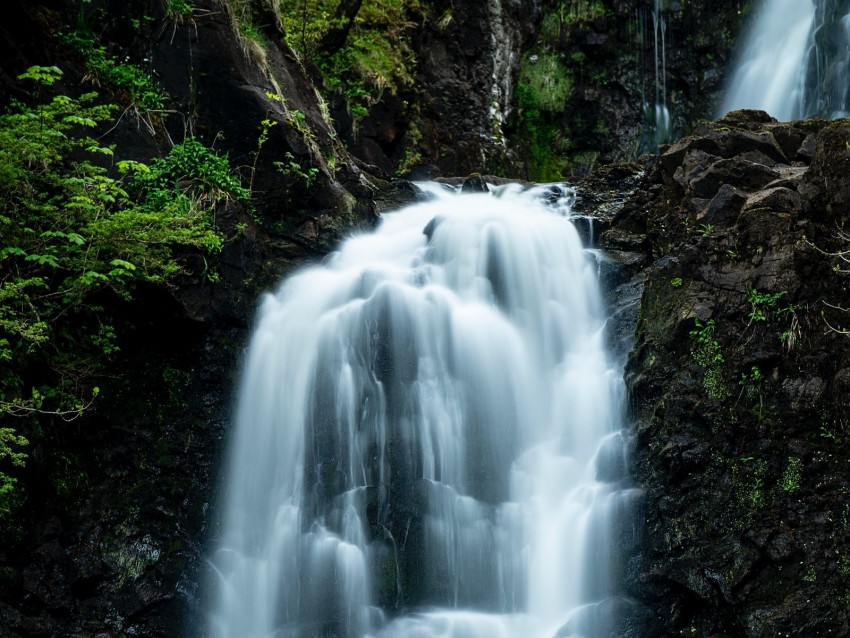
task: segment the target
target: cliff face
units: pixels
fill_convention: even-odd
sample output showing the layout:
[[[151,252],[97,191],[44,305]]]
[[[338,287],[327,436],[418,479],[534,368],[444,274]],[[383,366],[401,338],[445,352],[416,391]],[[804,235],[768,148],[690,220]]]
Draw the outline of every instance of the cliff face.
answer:
[[[517,95],[517,107],[507,139],[531,180],[553,180],[568,176],[579,177],[597,165],[636,159],[642,153],[656,151],[659,144],[689,133],[698,121],[711,118],[718,104],[733,46],[750,8],[747,2],[728,0],[712,3],[639,0],[604,0],[597,2],[558,3],[545,9],[541,29],[531,48],[522,55]]]
[[[635,345],[626,369],[635,423],[634,481],[644,490],[642,549],[629,565],[630,592],[650,608],[647,636],[848,636],[850,631],[846,593],[850,580],[846,547],[850,530],[847,411],[850,347],[846,330],[850,303],[846,266],[850,149],[850,125],[820,121],[780,124],[759,112],[737,112],[668,147],[644,165],[643,182],[603,236],[610,248],[642,251],[650,263],[635,282],[643,287]]]
[[[217,211],[217,222],[230,237],[212,265],[199,254],[185,254],[186,272],[170,286],[145,286],[131,305],[107,298],[120,326],[121,361],[101,383],[101,399],[84,420],[14,423],[34,437],[22,483],[27,489],[19,537],[0,548],[0,636],[178,636],[188,626],[203,629],[198,597],[205,545],[217,533],[213,505],[234,384],[257,298],[294,267],[323,255],[348,231],[374,224],[378,213],[414,197],[408,185],[387,180],[410,150],[419,175],[483,170],[540,177],[585,172],[597,163],[631,158],[656,144],[655,94],[665,92],[655,73],[655,5],[628,0],[570,4],[542,2],[465,3],[431,2],[415,38],[419,90],[386,98],[348,139],[343,112],[333,125],[311,79],[280,36],[280,26],[266,4],[194,2],[191,12],[175,15],[159,0],[71,2],[14,0],[0,29],[0,98],[29,99],[14,78],[29,66],[65,60],[63,91],[78,93],[93,86],[82,61],[60,43],[59,33],[86,19],[110,52],[145,66],[169,95],[168,112],[143,118],[130,109],[104,138],[125,158],[148,160],[191,133],[225,152],[253,191],[253,210],[230,204]],[[601,169],[582,182],[581,206],[610,212],[601,241],[617,267],[605,269],[623,320],[612,338],[621,350],[637,336],[627,368],[635,427],[633,481],[644,491],[642,544],[628,563],[629,594],[643,604],[643,636],[850,636],[847,617],[850,432],[846,424],[850,380],[844,223],[850,202],[850,130],[846,123],[777,123],[755,113],[737,113],[635,164]],[[711,111],[744,2],[657,4],[666,19],[666,100],[675,136]],[[120,102],[120,91],[103,85],[100,92]],[[637,326],[628,320],[640,297]],[[218,284],[205,276],[211,265],[218,274]]]

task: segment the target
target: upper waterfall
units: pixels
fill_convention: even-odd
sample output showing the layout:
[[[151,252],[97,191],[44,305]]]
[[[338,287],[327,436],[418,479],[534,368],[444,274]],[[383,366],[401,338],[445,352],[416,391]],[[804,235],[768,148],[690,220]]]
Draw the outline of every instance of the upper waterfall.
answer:
[[[524,190],[509,185],[495,194],[455,194],[431,187],[434,199],[387,215],[375,233],[351,238],[329,262],[296,274],[263,303],[242,380],[223,508],[223,536],[212,561],[215,571],[209,619],[211,635],[220,638],[305,638],[312,636],[407,638],[493,638],[607,635],[612,606],[598,606],[618,593],[615,529],[631,493],[623,490],[625,443],[621,431],[622,374],[606,353],[596,259],[584,249],[568,217],[571,192],[561,187]]]
[[[756,12],[744,46],[734,70],[718,116],[735,109],[748,108],[761,109],[780,120],[790,120],[816,116],[833,118],[846,116],[850,107],[850,5],[830,0],[765,0]]]

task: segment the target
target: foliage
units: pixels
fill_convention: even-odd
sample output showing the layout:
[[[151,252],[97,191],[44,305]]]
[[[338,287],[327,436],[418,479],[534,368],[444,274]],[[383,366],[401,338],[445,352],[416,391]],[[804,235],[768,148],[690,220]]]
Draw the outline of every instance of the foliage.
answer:
[[[786,294],[785,291],[773,294],[767,293],[762,293],[755,289],[750,289],[747,293],[747,300],[751,307],[751,311],[749,317],[751,322],[766,322],[776,311],[779,300]]]
[[[75,98],[60,95],[32,106],[17,104],[0,117],[0,362],[0,420],[19,416],[76,419],[90,406],[100,392],[95,382],[119,350],[119,334],[107,305],[130,299],[138,282],[165,282],[182,270],[174,249],[219,251],[224,237],[215,229],[212,214],[215,204],[227,199],[247,199],[247,192],[231,174],[227,161],[192,138],[174,147],[168,155],[147,165],[131,161],[117,162],[124,177],[114,177],[90,159],[112,157],[116,150],[102,146],[88,132],[112,119],[116,106],[95,103],[96,95],[91,93]],[[11,450],[27,443],[10,429],[0,429],[0,459],[9,458],[15,466],[24,460]],[[54,67],[33,67],[20,78],[35,81],[40,87],[53,83],[62,73]],[[0,519],[15,481],[0,473]]]
[[[528,148],[528,178],[535,181],[546,182],[561,180],[569,167],[569,163],[565,156],[571,145],[571,140],[563,134],[561,127],[551,121],[537,105],[533,89],[527,84],[519,82],[516,88],[516,94],[519,116],[519,124]]]
[[[126,59],[122,62],[107,54],[106,47],[98,44],[92,31],[81,29],[66,34],[63,38],[64,42],[83,58],[90,75],[97,81],[108,85],[129,95],[130,103],[144,113],[163,109],[165,105],[165,96],[162,88],[152,76]],[[181,7],[186,3],[179,3],[174,6]]]
[[[191,0],[165,0],[165,8],[166,14],[170,19],[175,20],[192,15],[194,11],[194,6]]]
[[[704,369],[703,385],[710,399],[724,399],[728,393],[723,377],[723,371],[722,367],[725,361],[719,344],[715,338],[716,322],[710,319],[704,324],[697,318],[695,324],[695,329],[690,332],[693,345],[692,355],[696,361]]]
[[[751,517],[764,504],[765,494],[765,477],[767,469],[767,463],[763,460],[757,460],[749,456],[732,461],[732,472],[733,482],[737,496],[737,505],[745,512],[747,517]]]
[[[12,428],[0,428],[0,462],[16,467],[22,467],[25,461],[26,454],[17,450],[22,447],[28,445],[28,439],[16,434]],[[17,479],[0,470],[0,527],[7,526],[12,515],[17,506],[20,499],[20,494],[15,488]]]
[[[526,56],[521,67],[519,82],[527,88],[526,100],[542,111],[557,113],[562,111],[573,87],[573,80],[566,66],[562,63],[560,55],[545,52],[538,55]]]
[[[408,175],[413,168],[422,160],[422,156],[419,147],[423,139],[422,133],[417,123],[412,121],[404,137],[404,152],[398,166],[396,173],[400,176]]]
[[[342,28],[346,19],[337,15],[338,0],[292,0],[281,4],[281,16],[288,44],[301,55],[317,64],[322,70],[326,89],[339,92],[345,99],[351,114],[355,120],[367,115],[371,106],[380,100],[384,90],[396,95],[399,90],[412,86],[414,79],[415,57],[411,44],[411,17],[420,10],[418,0],[365,0],[356,15],[342,47],[331,50],[323,50],[323,42],[330,31]]]
[[[305,169],[301,165],[290,152],[286,152],[284,156],[284,161],[275,161],[273,164],[281,174],[290,179],[298,181],[306,188],[310,188],[318,177],[319,171],[316,167],[312,167]]]
[[[780,482],[780,486],[783,491],[790,494],[796,492],[800,489],[802,477],[802,460],[796,457],[790,457]]]

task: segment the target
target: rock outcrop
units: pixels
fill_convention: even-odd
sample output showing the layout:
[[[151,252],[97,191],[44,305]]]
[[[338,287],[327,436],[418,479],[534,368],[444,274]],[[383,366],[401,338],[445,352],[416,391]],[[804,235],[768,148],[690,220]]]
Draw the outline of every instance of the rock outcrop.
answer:
[[[846,262],[850,241],[843,229],[850,218],[846,197],[850,194],[850,125],[846,122],[778,123],[762,112],[739,111],[708,125],[645,161],[642,185],[619,209],[601,242],[612,247],[640,246],[651,263],[636,280],[643,288],[635,342],[626,370],[634,422],[633,477],[645,494],[641,510],[644,543],[627,567],[631,593],[651,610],[645,636],[850,636],[847,593],[850,582],[850,488],[848,410],[850,406],[850,292]]]

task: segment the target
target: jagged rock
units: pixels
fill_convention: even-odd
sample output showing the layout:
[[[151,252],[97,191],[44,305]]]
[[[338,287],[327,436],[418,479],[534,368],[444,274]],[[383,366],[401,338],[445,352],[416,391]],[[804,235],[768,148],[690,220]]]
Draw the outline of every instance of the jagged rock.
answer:
[[[657,260],[641,272],[644,284],[635,344],[626,371],[637,423],[632,473],[645,492],[642,510],[646,523],[644,543],[630,567],[631,594],[655,611],[645,634],[667,638],[689,632],[707,636],[850,635],[850,614],[838,599],[850,581],[836,566],[836,547],[850,541],[850,530],[832,517],[845,507],[843,493],[850,488],[850,473],[840,460],[850,454],[850,437],[835,435],[836,416],[848,409],[850,343],[840,331],[849,324],[850,290],[834,267],[840,263],[827,252],[847,248],[847,241],[833,223],[846,216],[849,153],[846,123],[777,123],[762,114],[735,113],[670,147],[661,158],[661,175],[648,174],[662,188],[645,204],[648,250]],[[817,150],[811,165],[789,166],[782,156],[804,163],[814,138]],[[616,236],[618,218],[609,234]]]
[[[726,223],[736,218],[745,204],[748,202],[747,196],[736,188],[728,183],[723,183],[717,191],[717,193],[709,202],[706,208],[697,214],[696,219],[701,222],[707,224],[713,224]]]
[[[461,192],[472,193],[488,193],[489,189],[484,179],[479,175],[473,175],[463,180],[461,187]]]

